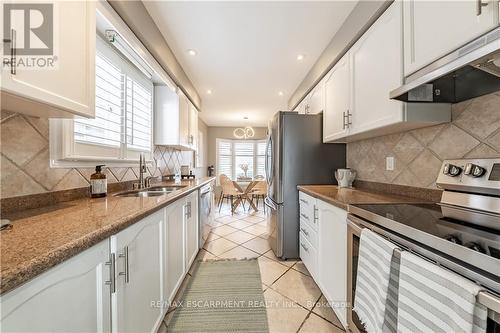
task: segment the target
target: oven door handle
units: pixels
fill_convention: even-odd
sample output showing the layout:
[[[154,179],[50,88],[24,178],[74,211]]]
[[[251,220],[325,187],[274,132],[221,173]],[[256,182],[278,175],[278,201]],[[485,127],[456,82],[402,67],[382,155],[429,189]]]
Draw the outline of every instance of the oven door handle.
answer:
[[[362,226],[354,221],[352,216],[350,215],[348,215],[347,220],[348,228],[350,228],[354,234],[358,235],[358,236],[360,235],[363,228]]]

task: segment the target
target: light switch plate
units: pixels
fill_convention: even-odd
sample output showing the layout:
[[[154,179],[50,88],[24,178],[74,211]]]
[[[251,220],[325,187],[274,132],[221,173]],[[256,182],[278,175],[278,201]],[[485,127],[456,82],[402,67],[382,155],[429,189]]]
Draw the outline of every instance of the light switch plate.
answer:
[[[386,157],[386,170],[389,171],[393,171],[394,169],[394,157]]]

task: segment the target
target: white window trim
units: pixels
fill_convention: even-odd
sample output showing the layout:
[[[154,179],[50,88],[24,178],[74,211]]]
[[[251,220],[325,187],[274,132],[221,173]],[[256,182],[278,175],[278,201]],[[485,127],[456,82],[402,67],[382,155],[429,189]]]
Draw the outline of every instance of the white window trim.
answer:
[[[217,183],[219,176],[219,142],[231,142],[231,164],[232,166],[231,175],[226,175],[233,180],[236,180],[235,169],[235,161],[236,153],[235,155],[234,145],[236,142],[241,143],[254,143],[253,166],[254,174],[257,170],[257,157],[266,155],[257,155],[258,149],[258,144],[266,141],[265,139],[245,140],[236,140],[232,139],[216,138],[216,170],[215,174],[217,178]]]

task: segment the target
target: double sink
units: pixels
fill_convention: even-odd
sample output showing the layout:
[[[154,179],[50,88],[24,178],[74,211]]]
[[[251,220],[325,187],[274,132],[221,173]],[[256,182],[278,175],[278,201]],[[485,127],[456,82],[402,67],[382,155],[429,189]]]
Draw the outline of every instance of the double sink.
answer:
[[[155,197],[160,196],[174,192],[186,187],[185,185],[166,185],[162,186],[157,186],[146,188],[141,190],[137,190],[122,192],[116,194],[113,196],[124,197]]]

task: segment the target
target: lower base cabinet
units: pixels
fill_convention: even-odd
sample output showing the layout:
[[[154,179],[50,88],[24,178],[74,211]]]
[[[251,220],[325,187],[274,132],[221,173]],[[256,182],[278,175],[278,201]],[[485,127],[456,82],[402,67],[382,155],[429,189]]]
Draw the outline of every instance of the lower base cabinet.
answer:
[[[70,259],[58,265],[23,285],[1,296],[1,310],[0,331],[7,332],[111,332],[111,325],[110,286],[105,283],[110,279],[110,266],[106,264],[110,257],[109,241],[105,240]]]
[[[342,324],[347,327],[347,310],[345,306],[347,298],[347,212],[342,209],[326,203],[318,199],[316,202],[318,213],[319,226],[318,263],[318,283],[325,297],[332,307]]]
[[[174,296],[198,253],[198,191],[194,191],[146,217],[98,244],[56,266],[32,280],[0,297],[1,312],[0,332],[156,332],[167,310],[167,306]]]
[[[301,217],[301,222],[299,241],[300,247],[300,258],[309,271],[342,324],[347,328],[347,310],[346,306],[347,298],[347,211],[312,197],[306,194],[301,192],[299,197],[312,205],[312,211],[301,206],[300,216],[315,220],[317,227],[317,234],[314,229],[309,227],[309,223],[304,223]]]
[[[165,214],[163,209],[150,215],[139,222],[112,236],[110,240],[112,253],[116,259],[115,279],[116,283],[116,292],[112,294],[112,332],[153,332],[161,322],[163,315],[162,306],[151,306],[161,304],[162,298],[162,282],[164,278],[164,273],[161,267],[164,238],[161,237],[165,219]]]

